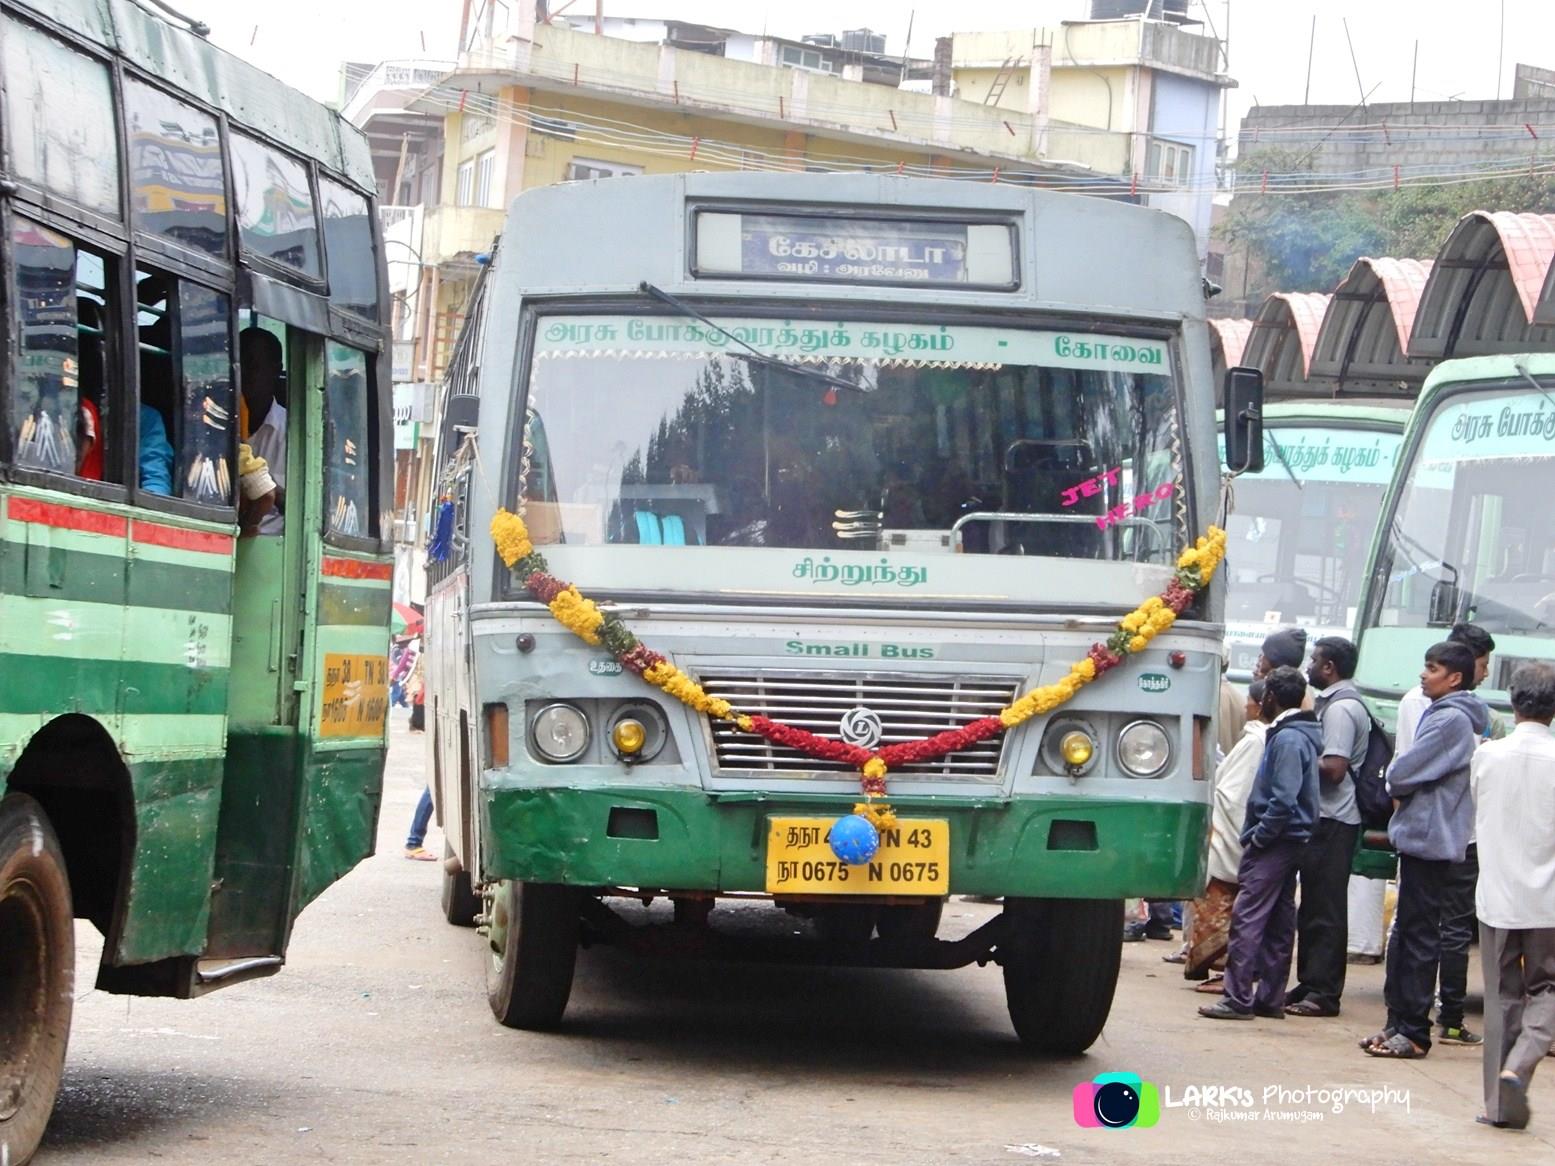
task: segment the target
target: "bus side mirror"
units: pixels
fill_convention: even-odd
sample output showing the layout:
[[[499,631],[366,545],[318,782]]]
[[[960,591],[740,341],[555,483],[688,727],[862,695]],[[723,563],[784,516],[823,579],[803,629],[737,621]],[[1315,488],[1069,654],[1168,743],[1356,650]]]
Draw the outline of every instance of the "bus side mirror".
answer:
[[[1227,370],[1225,384],[1225,428],[1226,466],[1231,474],[1259,473],[1264,467],[1263,424],[1262,416],[1264,384],[1262,371],[1254,368],[1236,367]]]

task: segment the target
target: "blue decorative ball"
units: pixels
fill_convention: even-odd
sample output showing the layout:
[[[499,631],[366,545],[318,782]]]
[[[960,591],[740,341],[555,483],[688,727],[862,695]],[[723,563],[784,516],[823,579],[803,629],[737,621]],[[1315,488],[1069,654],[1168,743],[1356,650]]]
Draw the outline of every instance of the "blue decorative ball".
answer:
[[[877,829],[868,819],[860,815],[852,814],[838,820],[832,827],[829,834],[829,842],[833,852],[839,860],[850,865],[863,865],[874,857],[880,847],[880,837]]]

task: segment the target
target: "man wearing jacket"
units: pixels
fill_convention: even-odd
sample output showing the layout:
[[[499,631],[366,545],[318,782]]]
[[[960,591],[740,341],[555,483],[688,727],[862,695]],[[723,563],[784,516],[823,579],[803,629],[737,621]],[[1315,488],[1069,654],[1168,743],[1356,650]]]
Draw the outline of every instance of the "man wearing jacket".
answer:
[[[1246,1020],[1255,1016],[1282,1019],[1296,927],[1295,891],[1299,858],[1315,827],[1319,811],[1318,761],[1322,735],[1314,714],[1300,710],[1307,688],[1304,676],[1294,667],[1280,666],[1264,677],[1263,718],[1270,721],[1263,756],[1249,796],[1241,839],[1245,847],[1238,870],[1239,891],[1233,909],[1222,1001],[1199,1009],[1200,1015],[1213,1019]]]
[[[1473,826],[1473,809],[1468,773],[1476,745],[1489,722],[1489,709],[1473,693],[1476,671],[1474,652],[1463,644],[1444,640],[1426,651],[1421,688],[1432,703],[1421,719],[1412,745],[1395,757],[1386,774],[1396,808],[1388,828],[1389,841],[1399,854],[1399,889],[1392,936],[1388,945],[1385,985],[1387,1020],[1382,1030],[1362,1043],[1363,1050],[1372,1056],[1408,1059],[1426,1056],[1431,1046],[1431,1013],[1441,952],[1441,907],[1452,864],[1463,861]]]

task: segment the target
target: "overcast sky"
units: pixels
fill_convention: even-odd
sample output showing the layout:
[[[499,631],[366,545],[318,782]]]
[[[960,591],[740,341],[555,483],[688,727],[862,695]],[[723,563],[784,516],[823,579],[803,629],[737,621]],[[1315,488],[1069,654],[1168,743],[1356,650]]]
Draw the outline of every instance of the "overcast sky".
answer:
[[[1317,19],[1311,78],[1312,102],[1354,104],[1359,96],[1355,71],[1372,101],[1409,100],[1413,57],[1418,39],[1418,99],[1485,99],[1496,95],[1499,59],[1502,96],[1509,96],[1515,62],[1555,69],[1555,0],[1365,0],[1193,0],[1192,9],[1230,37],[1230,73],[1240,83],[1231,100],[1232,130],[1248,104],[1301,103],[1306,82],[1308,38]],[[218,43],[321,99],[336,97],[339,61],[452,55],[464,0],[266,0],[260,5],[236,5],[230,0],[174,0],[174,6],[209,22]],[[668,17],[789,36],[867,26],[887,36],[887,52],[901,52],[912,16],[911,52],[928,57],[935,38],[955,31],[1028,27],[1085,16],[1090,4],[1080,0],[605,0],[606,15]],[[569,12],[592,12],[593,0],[577,0]],[[1356,51],[1354,66],[1346,42],[1345,19]]]

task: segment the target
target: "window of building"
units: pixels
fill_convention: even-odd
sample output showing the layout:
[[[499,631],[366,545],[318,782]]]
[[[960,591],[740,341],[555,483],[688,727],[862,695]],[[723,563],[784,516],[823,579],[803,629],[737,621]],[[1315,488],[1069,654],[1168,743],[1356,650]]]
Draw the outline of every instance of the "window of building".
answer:
[[[1193,147],[1160,140],[1153,140],[1149,146],[1147,164],[1148,178],[1171,185],[1185,185],[1192,177]]]
[[[221,148],[215,119],[145,84],[126,78],[122,89],[128,135],[132,214],[138,229],[214,258],[225,258],[227,242],[227,207]]]
[[[474,185],[474,160],[466,160],[458,165],[456,179],[455,206],[468,206],[472,204]]]
[[[326,477],[326,522],[328,534],[355,537],[372,536],[370,453],[371,434],[366,353],[331,340],[327,346],[326,423],[325,467]]]
[[[329,277],[329,299],[335,306],[368,319],[376,319],[378,287],[374,245],[368,203],[365,197],[337,182],[320,177],[319,189],[323,212],[324,235]]]
[[[578,158],[574,158],[569,164],[566,176],[567,181],[639,175],[643,172],[641,166],[615,162]]]
[[[253,139],[232,132],[230,142],[240,238],[246,251],[315,279],[320,276],[318,222],[306,167],[298,160]]]
[[[475,181],[474,204],[481,207],[490,207],[497,205],[492,202],[495,193],[494,188],[495,151],[486,151],[475,158]]]
[[[108,259],[76,244],[72,239],[18,216],[12,219],[11,249],[15,272],[17,362],[11,397],[11,419],[16,465],[101,480],[106,476],[106,426],[114,420],[106,386],[118,378],[110,378],[114,319]]]
[[[32,27],[8,18],[0,22],[0,74],[4,79],[5,107],[5,137],[11,173],[17,178],[71,200],[92,211],[117,219],[120,214],[117,134],[110,77],[106,66]]]
[[[834,72],[832,63],[823,53],[814,49],[805,49],[795,46],[782,46],[780,53],[780,63],[785,66],[820,72]]]

